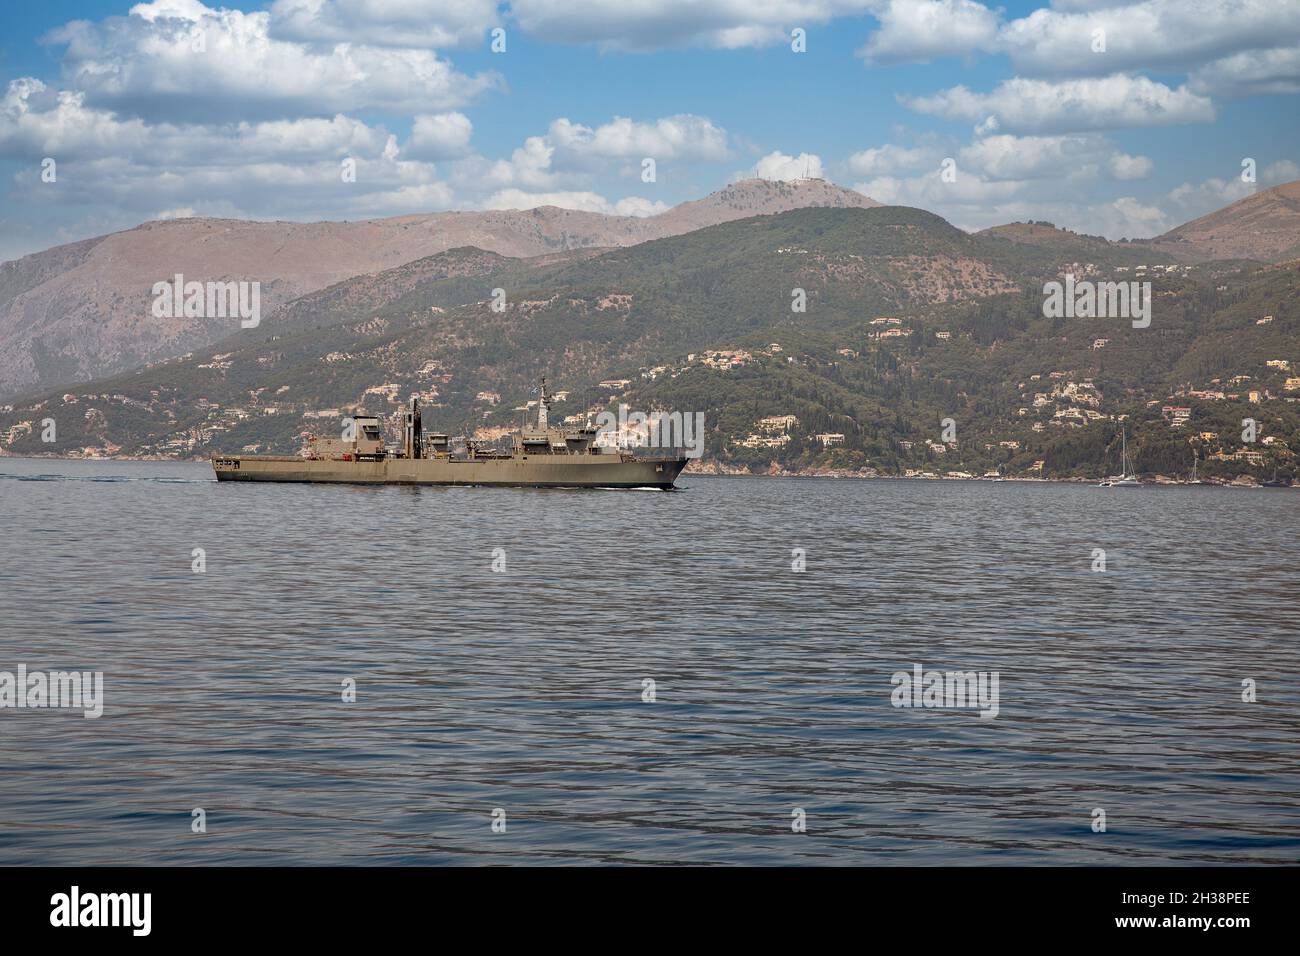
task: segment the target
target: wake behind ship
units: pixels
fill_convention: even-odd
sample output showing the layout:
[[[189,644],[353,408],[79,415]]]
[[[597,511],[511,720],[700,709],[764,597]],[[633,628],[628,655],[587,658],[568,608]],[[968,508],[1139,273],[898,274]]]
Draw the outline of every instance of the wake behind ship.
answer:
[[[247,481],[442,485],[487,485],[527,487],[654,488],[670,490],[687,461],[687,457],[637,457],[620,449],[596,446],[597,429],[590,426],[568,429],[549,427],[549,399],[543,379],[535,427],[524,427],[513,435],[513,448],[508,452],[482,451],[474,441],[467,441],[465,455],[452,454],[446,433],[423,434],[419,401],[413,397],[405,419],[404,447],[393,454],[386,448],[378,417],[355,417],[355,436],[352,440],[312,438],[305,456],[212,455],[211,461],[218,481]]]

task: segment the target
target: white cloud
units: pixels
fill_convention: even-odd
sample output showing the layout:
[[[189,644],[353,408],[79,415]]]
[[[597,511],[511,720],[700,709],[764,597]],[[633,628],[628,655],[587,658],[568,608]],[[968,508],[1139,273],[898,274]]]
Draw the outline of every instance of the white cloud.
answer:
[[[546,41],[569,43],[592,43],[606,49],[639,50],[695,46],[731,49],[790,43],[790,30],[825,23],[837,16],[858,15],[876,5],[876,0],[512,0],[510,8],[521,29]]]
[[[443,159],[466,155],[472,134],[472,122],[459,111],[439,114],[425,114],[414,117],[411,136],[403,149],[403,155],[408,158],[429,159]]]
[[[1194,71],[1189,78],[1189,86],[1196,92],[1229,96],[1240,96],[1264,94],[1292,94],[1300,92],[1300,46],[1295,47],[1239,53],[1210,63]]]
[[[1020,75],[1098,75],[1141,70],[1185,72],[1208,62],[1245,50],[1260,51],[1300,42],[1300,2],[1289,0],[1149,0],[1120,4],[1070,4],[1078,10],[1040,9],[1003,26],[998,41]],[[1094,33],[1104,31],[1105,52],[1093,52]]]
[[[1153,168],[1153,164],[1149,157],[1138,155],[1136,156],[1117,152],[1107,160],[1107,166],[1111,175],[1118,180],[1136,180],[1143,179],[1150,175]]]
[[[386,130],[340,114],[328,119],[310,117],[297,119],[205,125],[160,123],[151,125],[138,118],[122,118],[110,111],[86,107],[83,94],[67,91],[52,91],[33,77],[11,81],[0,105],[0,155],[26,159],[34,155],[49,156],[60,162],[82,159],[115,160],[145,167],[172,165],[237,165],[273,161],[334,159],[348,155],[380,155],[392,138]]]
[[[614,206],[614,212],[619,215],[641,217],[647,217],[657,215],[667,211],[670,207],[662,201],[653,201],[640,197],[627,197],[618,201]]]
[[[529,193],[566,193],[582,197],[595,175],[609,172],[628,158],[639,159],[647,154],[658,160],[700,160],[711,161],[728,156],[727,133],[706,118],[685,114],[647,122],[637,122],[619,117],[594,129],[561,117],[551,123],[546,134],[530,136],[505,159],[492,160],[475,154],[451,164],[451,181],[459,191],[471,193],[512,188]],[[587,209],[592,200],[581,199]]]
[[[320,48],[276,39],[270,35],[271,14],[210,9],[192,0],[168,0],[168,11],[183,10],[185,17],[161,15],[160,4],[136,6],[131,16],[110,18],[100,22],[74,21],[50,33],[50,40],[66,47],[62,61],[65,86],[85,93],[87,104],[109,106],[129,114],[155,118],[206,116],[237,118],[314,115],[369,109],[414,113],[459,106],[500,85],[496,74],[464,75],[428,49],[401,49],[345,43]]]
[[[1189,88],[1196,94],[1300,93],[1300,0],[1058,0],[1023,17],[1003,22],[1001,8],[994,10],[974,0],[880,0],[873,8],[882,26],[858,53],[870,63],[926,62],[939,57],[995,53],[1007,54],[1018,76],[1041,78],[1100,76],[1138,72],[1191,73]]]
[[[1149,158],[1127,154],[1098,134],[1020,137],[1000,134],[981,138],[956,151],[955,180],[945,181],[938,166],[913,176],[881,176],[855,184],[855,189],[882,202],[913,206],[935,212],[961,228],[975,230],[1013,221],[1046,219],[1074,231],[1111,237],[1147,238],[1168,231],[1174,225],[1222,205],[1245,193],[1222,180],[1198,187],[1187,186],[1154,199],[1107,195],[1107,182],[1145,177],[1152,170]]]
[[[495,0],[276,0],[271,7],[271,34],[278,38],[311,42],[352,43],[413,48],[467,46],[484,41],[486,31],[500,22]]]
[[[597,193],[589,191],[567,191],[532,193],[523,190],[511,188],[498,191],[486,199],[482,206],[487,209],[516,209],[525,210],[545,206],[556,206],[561,208],[605,214],[633,216],[651,216],[667,210],[663,202],[654,202],[638,197],[627,197],[613,204]]]
[[[161,19],[173,18],[194,21],[200,20],[209,10],[198,0],[156,0],[156,2],[140,3],[130,8],[129,13],[151,23]]]
[[[549,132],[550,141],[561,149],[577,154],[604,157],[674,159],[725,160],[729,154],[726,131],[716,126],[708,118],[687,114],[681,114],[648,122],[636,122],[628,118],[618,117],[594,129],[562,118],[552,122]]]
[[[881,177],[854,185],[854,189],[883,203],[918,207],[944,215],[952,221],[952,216],[945,211],[971,205],[980,206],[1015,197],[1022,189],[1020,182],[988,180],[958,168],[956,179],[951,182],[943,181],[939,167],[923,175],[909,178]]]
[[[857,53],[869,63],[925,62],[947,56],[964,56],[994,48],[998,33],[999,15],[975,0],[887,0],[884,7],[874,12],[881,26]]]
[[[551,167],[555,149],[545,136],[532,136],[527,138],[522,146],[513,150],[509,159],[492,160],[476,155],[452,164],[452,180],[461,190],[494,189],[509,186],[521,186],[530,189],[554,189],[562,184],[562,175]]]
[[[882,202],[916,206],[935,212],[960,228],[973,231],[1014,221],[1047,220],[1077,232],[1115,238],[1147,238],[1164,232],[1179,222],[1159,206],[1128,197],[1111,200],[1099,199],[1090,194],[1063,199],[1060,189],[1050,181],[986,181],[959,170],[956,183],[943,183],[937,174],[909,180],[888,177],[855,185],[856,189]]]
[[[937,168],[941,156],[939,151],[931,147],[904,147],[893,144],[887,144],[880,147],[868,149],[852,154],[847,161],[846,166],[851,174],[857,176],[883,176],[901,173],[918,173],[924,169]]]
[[[36,78],[20,78],[10,81],[0,107],[0,155],[19,157],[37,155],[69,159],[86,155],[110,155],[140,149],[149,139],[149,130],[142,120],[118,121],[112,114],[86,108],[83,94],[70,91],[52,91]]]
[[[735,172],[732,179],[757,178],[771,180],[787,181],[808,178],[823,178],[823,169],[820,157],[814,154],[800,153],[797,157],[788,155],[778,151],[773,151],[760,159],[752,169]]]
[[[1169,205],[1179,213],[1180,222],[1199,217],[1252,194],[1257,190],[1255,184],[1242,182],[1239,176],[1232,179],[1211,178],[1196,184],[1184,183],[1169,192],[1167,198]]]
[[[1268,165],[1260,172],[1259,177],[1260,182],[1268,186],[1294,181],[1300,178],[1300,165],[1290,160],[1281,160]]]
[[[1177,224],[1169,215],[1158,206],[1130,197],[1121,197],[1095,208],[1071,213],[1070,222],[1080,222],[1088,228],[1076,230],[1105,236],[1112,239],[1127,238],[1148,238],[1164,233]]]
[[[1015,132],[1074,132],[1213,121],[1216,113],[1210,100],[1181,87],[1174,89],[1144,77],[1119,74],[1109,77],[1048,81],[1016,77],[1001,83],[990,93],[976,93],[961,85],[927,97],[899,97],[912,110],[946,118],[978,121],[984,126]]]
[[[1095,178],[1103,169],[1114,179],[1129,180],[1143,178],[1150,172],[1153,163],[1146,157],[1129,155],[1118,151],[1102,136],[1095,134],[1020,137],[1004,134],[997,134],[978,139],[958,153],[958,166],[997,180],[1064,179]]]

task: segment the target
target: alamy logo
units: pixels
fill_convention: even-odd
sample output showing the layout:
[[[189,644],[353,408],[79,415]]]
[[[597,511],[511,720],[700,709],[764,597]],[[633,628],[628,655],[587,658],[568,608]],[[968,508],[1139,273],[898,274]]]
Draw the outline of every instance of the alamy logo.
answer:
[[[103,711],[103,672],[73,671],[29,672],[24,664],[19,664],[16,673],[0,670],[0,708],[33,708],[82,709],[84,717],[93,719],[101,716]]]
[[[627,404],[620,403],[617,416],[611,411],[602,411],[596,416],[597,438],[606,437],[617,444],[656,448],[683,449],[687,458],[700,458],[703,452],[704,413],[658,412],[645,413],[636,411],[629,412]]]
[[[183,274],[177,273],[172,282],[160,281],[153,285],[152,292],[155,297],[151,313],[158,318],[215,318],[240,317],[242,329],[256,328],[260,323],[260,281],[201,282],[184,280]]]
[[[50,925],[57,927],[131,927],[135,937],[148,936],[151,931],[151,893],[81,893],[78,886],[72,885],[70,893],[58,893],[51,897]]]
[[[999,711],[999,672],[973,671],[924,671],[921,663],[914,663],[911,672],[899,671],[892,674],[891,682],[894,686],[891,696],[891,704],[896,708],[942,708],[947,709],[980,708],[980,718],[989,719],[996,717]]]
[[[1131,318],[1133,328],[1148,328],[1151,321],[1151,285],[1150,281],[1116,282],[1095,282],[1088,280],[1076,281],[1072,274],[1066,274],[1064,283],[1049,280],[1044,286],[1043,315],[1048,318]]]

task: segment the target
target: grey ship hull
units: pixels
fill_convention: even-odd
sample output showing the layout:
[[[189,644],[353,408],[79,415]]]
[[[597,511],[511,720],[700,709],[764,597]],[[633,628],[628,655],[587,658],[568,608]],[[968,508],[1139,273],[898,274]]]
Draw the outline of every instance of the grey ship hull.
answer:
[[[518,487],[670,488],[686,464],[687,458],[630,459],[618,454],[584,454],[580,455],[544,455],[498,458],[393,458],[353,461],[270,456],[213,456],[212,463],[218,481],[250,481],[369,484],[466,485]]]

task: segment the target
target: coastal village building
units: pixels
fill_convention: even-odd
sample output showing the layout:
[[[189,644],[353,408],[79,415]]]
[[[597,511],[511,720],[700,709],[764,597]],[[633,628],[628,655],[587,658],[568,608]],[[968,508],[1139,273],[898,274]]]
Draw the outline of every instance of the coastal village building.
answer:
[[[777,432],[787,432],[798,424],[797,416],[791,415],[784,416],[774,416],[760,419],[758,423],[758,428],[762,431],[770,433]]]
[[[740,350],[710,350],[703,353],[701,363],[707,367],[719,370],[728,370],[741,367],[752,360],[752,356],[748,351]]]
[[[790,442],[790,435],[761,435],[752,433],[744,438],[736,441],[736,445],[741,447],[752,448],[766,447],[771,448],[782,448]]]
[[[1263,466],[1265,459],[1264,453],[1256,450],[1247,449],[1243,447],[1232,453],[1221,452],[1210,456],[1211,460],[1245,462],[1255,466]]]

